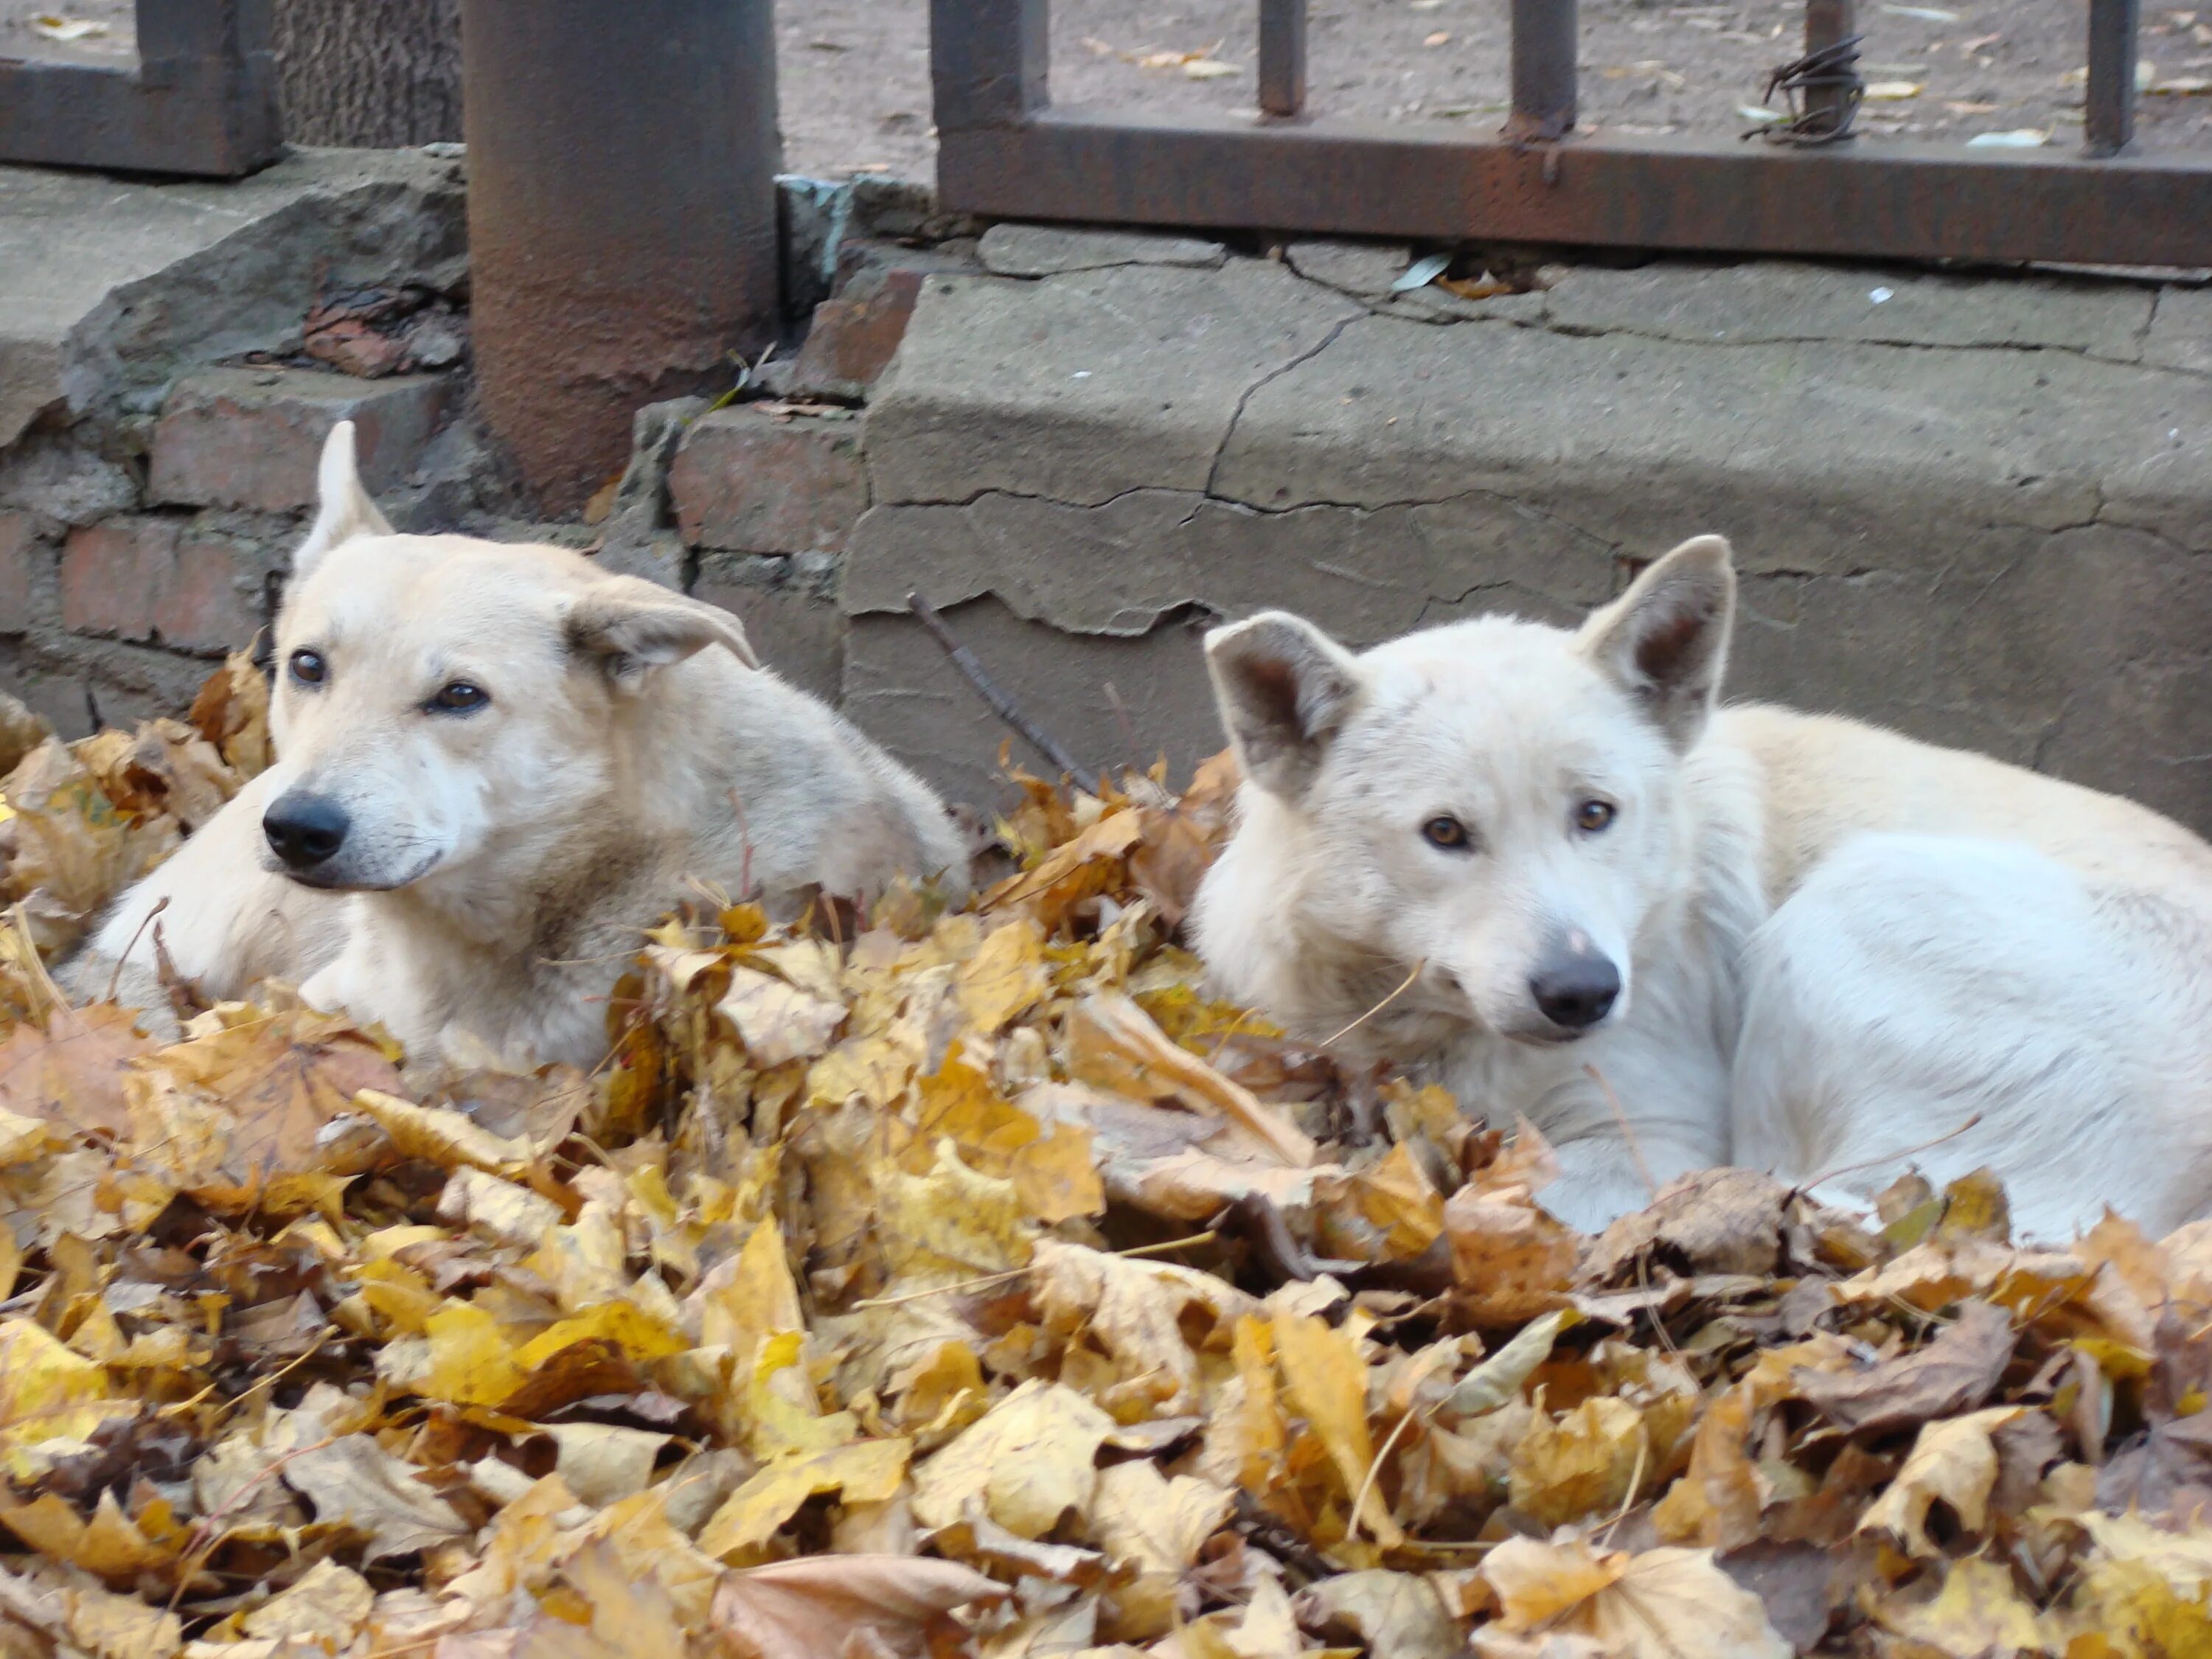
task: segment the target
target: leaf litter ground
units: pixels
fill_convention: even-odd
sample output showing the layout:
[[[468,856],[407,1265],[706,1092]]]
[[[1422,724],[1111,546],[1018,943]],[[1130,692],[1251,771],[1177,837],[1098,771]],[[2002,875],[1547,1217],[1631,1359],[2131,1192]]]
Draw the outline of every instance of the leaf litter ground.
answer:
[[[2015,1247],[1995,1182],[1900,1183],[1863,1224],[1744,1170],[1687,1178],[1594,1239],[1541,1209],[1550,1150],[1400,1078],[1354,1071],[1207,995],[1175,931],[1224,829],[1232,775],[1217,760],[1179,797],[1156,775],[1073,793],[1030,780],[1003,832],[1009,874],[957,913],[915,891],[779,929],[746,902],[702,906],[656,927],[609,1006],[613,1054],[596,1072],[431,1068],[272,985],[248,1002],[203,1007],[175,987],[185,1039],[160,1046],[112,1006],[67,1007],[41,964],[266,762],[265,694],[242,660],[215,675],[190,717],[63,744],[0,706],[0,1655],[125,1659],[560,1659],[1147,1652],[1171,1659],[1268,1659],[1362,1650],[1382,1659],[1719,1659],[1792,1653],[2148,1659],[2212,1654],[2212,1223],[2154,1242],[2114,1218],[2063,1250]]]

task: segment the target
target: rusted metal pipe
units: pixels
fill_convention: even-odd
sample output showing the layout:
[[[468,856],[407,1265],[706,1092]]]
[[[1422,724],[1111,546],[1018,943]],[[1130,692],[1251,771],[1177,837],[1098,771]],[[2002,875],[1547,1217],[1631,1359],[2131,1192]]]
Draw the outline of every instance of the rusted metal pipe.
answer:
[[[1577,0],[1512,0],[1510,13],[1510,112],[1505,131],[1508,137],[1520,142],[1556,140],[1571,131],[1577,121]]]
[[[2118,154],[2133,141],[2136,97],[2136,75],[2140,0],[2091,0],[2088,20],[2087,83],[2084,148],[2091,155],[2107,156]]]
[[[462,0],[474,349],[484,419],[545,513],[572,512],[624,467],[635,409],[647,402],[728,383],[732,352],[750,356],[772,337],[778,310],[775,174],[779,166],[772,0]]]
[[[1271,117],[1295,117],[1303,112],[1307,94],[1308,0],[1261,0],[1259,19],[1259,101],[1261,109]]]

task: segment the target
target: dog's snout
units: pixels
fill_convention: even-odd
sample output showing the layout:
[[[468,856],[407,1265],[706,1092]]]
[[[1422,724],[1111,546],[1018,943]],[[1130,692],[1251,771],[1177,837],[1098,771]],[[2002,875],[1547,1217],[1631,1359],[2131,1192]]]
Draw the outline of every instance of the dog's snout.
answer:
[[[325,797],[288,793],[273,803],[264,814],[263,828],[268,844],[288,868],[304,872],[325,863],[342,848],[349,828],[349,818],[340,805]]]
[[[1606,957],[1593,952],[1562,957],[1544,964],[1531,978],[1528,988],[1539,1009],[1553,1025],[1566,1030],[1579,1031],[1595,1025],[1605,1018],[1618,1000],[1623,984],[1617,967]]]

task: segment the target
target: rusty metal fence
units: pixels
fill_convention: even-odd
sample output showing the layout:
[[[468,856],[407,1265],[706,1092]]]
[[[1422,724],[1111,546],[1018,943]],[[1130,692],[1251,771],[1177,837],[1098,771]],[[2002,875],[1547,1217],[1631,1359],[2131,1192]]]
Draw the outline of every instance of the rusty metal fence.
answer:
[[[138,64],[130,69],[0,58],[0,159],[158,173],[237,177],[271,161],[282,149],[276,70],[271,49],[271,0],[137,0]]]
[[[2212,264],[2212,157],[2142,155],[2132,143],[2139,0],[2089,0],[2086,143],[2071,155],[1897,142],[1861,144],[1849,129],[1858,100],[1854,0],[1808,0],[1804,57],[1782,72],[1796,108],[1784,143],[1576,132],[1577,0],[1511,0],[1510,117],[1490,140],[1306,114],[1306,0],[1259,0],[1259,118],[1055,107],[1048,92],[1048,0],[932,0],[932,44],[940,196],[950,209],[1011,217],[1263,230],[1755,252],[2203,267]]]

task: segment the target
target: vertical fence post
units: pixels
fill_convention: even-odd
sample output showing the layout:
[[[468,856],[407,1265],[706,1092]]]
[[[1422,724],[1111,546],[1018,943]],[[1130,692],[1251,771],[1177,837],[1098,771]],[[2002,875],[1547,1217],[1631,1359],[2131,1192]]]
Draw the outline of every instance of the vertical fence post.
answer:
[[[1809,137],[1841,136],[1855,112],[1857,92],[1854,72],[1847,68],[1844,72],[1815,76],[1805,88],[1803,131]],[[1804,39],[1807,58],[1839,48],[1856,33],[1856,0],[1807,0]]]
[[[1306,100],[1308,0],[1260,0],[1259,32],[1259,100],[1261,110],[1272,117],[1293,117],[1302,112]]]
[[[2136,94],[2136,76],[2140,0],[2091,0],[2088,20],[2088,79],[2087,94],[2085,146],[2090,155],[2106,156],[2117,154],[2133,141]]]
[[[771,337],[779,313],[776,172],[780,165],[772,0],[462,0],[474,343],[486,422],[546,512],[572,511],[624,465],[635,410],[645,403],[729,383],[731,351],[752,352]]]
[[[1505,133],[1516,140],[1555,140],[1573,129],[1577,116],[1577,0],[1510,0],[1511,111]]]
[[[939,133],[1017,124],[1048,103],[1048,0],[931,0],[931,43],[935,119]]]

